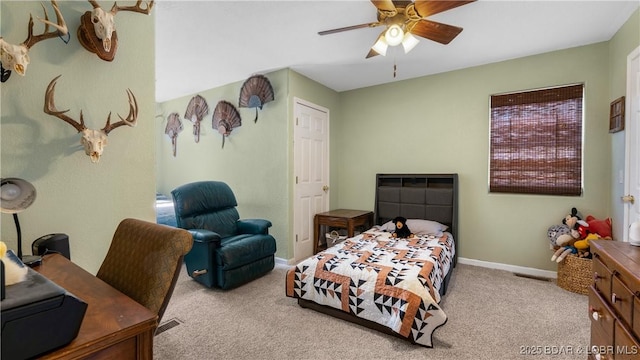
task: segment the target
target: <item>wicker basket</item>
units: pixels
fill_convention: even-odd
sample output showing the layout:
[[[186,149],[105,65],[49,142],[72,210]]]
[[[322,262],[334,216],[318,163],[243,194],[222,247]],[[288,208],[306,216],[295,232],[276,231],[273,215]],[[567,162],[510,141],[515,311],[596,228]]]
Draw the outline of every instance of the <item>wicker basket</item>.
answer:
[[[581,258],[569,255],[565,257],[562,262],[558,263],[557,278],[557,285],[564,289],[572,292],[587,295],[589,286],[593,283],[592,260],[587,258]]]

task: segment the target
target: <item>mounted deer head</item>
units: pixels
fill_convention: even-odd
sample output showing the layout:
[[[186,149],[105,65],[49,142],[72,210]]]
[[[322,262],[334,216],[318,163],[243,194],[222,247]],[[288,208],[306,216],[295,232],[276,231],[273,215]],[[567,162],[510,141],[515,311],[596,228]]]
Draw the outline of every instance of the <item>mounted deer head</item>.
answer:
[[[107,143],[107,136],[109,132],[118,127],[125,125],[133,127],[137,124],[138,107],[136,99],[132,92],[127,88],[127,92],[130,107],[129,114],[125,120],[119,115],[120,120],[112,125],[110,120],[111,112],[108,116],[105,127],[100,130],[93,130],[86,127],[83,118],[82,109],[80,112],[80,123],[65,114],[69,109],[61,111],[56,109],[54,102],[54,93],[57,80],[61,75],[59,75],[51,81],[46,90],[45,96],[44,113],[55,116],[71,125],[80,133],[82,133],[81,142],[84,148],[86,155],[88,155],[93,163],[99,162],[100,158]]]
[[[18,45],[14,45],[7,42],[0,36],[0,62],[2,63],[3,73],[2,82],[4,82],[10,77],[10,71],[16,71],[19,75],[24,76],[26,72],[30,59],[28,55],[29,49],[38,42],[51,38],[67,34],[68,30],[65,22],[56,2],[53,0],[51,2],[57,18],[57,23],[50,22],[44,5],[42,5],[46,19],[36,18],[46,25],[43,33],[39,35],[34,35],[33,30],[34,24],[32,14],[30,17],[28,28],[28,37],[24,42]],[[49,31],[49,26],[56,28],[52,31]]]
[[[93,7],[93,11],[88,11],[83,14],[81,18],[81,22],[78,31],[78,39],[82,46],[89,51],[96,54],[102,59],[106,61],[113,61],[117,48],[117,33],[115,27],[115,16],[118,11],[129,11],[136,12],[148,15],[154,5],[154,1],[145,2],[146,8],[142,6],[142,0],[138,0],[134,6],[118,6],[116,1],[109,12],[103,10],[95,0],[88,0]]]

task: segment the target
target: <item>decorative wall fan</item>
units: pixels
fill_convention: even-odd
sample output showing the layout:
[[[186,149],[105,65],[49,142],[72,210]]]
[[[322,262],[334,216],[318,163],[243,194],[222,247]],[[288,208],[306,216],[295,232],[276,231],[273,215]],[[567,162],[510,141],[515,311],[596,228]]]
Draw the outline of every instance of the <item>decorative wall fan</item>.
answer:
[[[222,148],[224,148],[225,138],[230,135],[231,131],[235,128],[241,126],[241,117],[234,105],[227,101],[222,100],[218,102],[214,111],[212,121],[212,127],[218,131],[223,137]]]
[[[319,32],[318,35],[326,35],[351,30],[370,27],[386,26],[385,30],[381,33],[366,57],[385,55],[388,47],[402,44],[405,52],[409,52],[420,41],[414,35],[444,44],[450,43],[463,29],[459,27],[445,24],[426,19],[428,17],[475,1],[477,0],[463,1],[446,1],[424,0],[409,1],[387,0],[370,0],[377,9],[377,22],[348,26]]]
[[[262,110],[262,106],[266,103],[274,100],[274,91],[268,78],[262,75],[253,75],[246,80],[242,85],[239,97],[239,107],[256,108],[256,114],[254,122],[257,122],[258,116],[258,109]]]
[[[208,113],[209,109],[206,101],[201,95],[195,95],[190,101],[188,105],[185,113],[184,118],[192,122],[193,124],[193,132],[196,144],[199,142],[200,134],[200,123]]]
[[[165,129],[165,134],[167,134],[171,140],[172,144],[173,156],[176,157],[177,139],[179,133],[183,130],[183,126],[178,113],[174,112],[169,115]]]

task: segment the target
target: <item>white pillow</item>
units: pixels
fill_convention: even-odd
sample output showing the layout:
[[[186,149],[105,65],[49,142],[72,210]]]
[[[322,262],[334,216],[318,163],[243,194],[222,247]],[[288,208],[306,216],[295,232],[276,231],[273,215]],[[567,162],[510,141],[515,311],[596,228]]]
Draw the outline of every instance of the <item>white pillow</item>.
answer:
[[[412,233],[418,235],[425,235],[442,236],[443,232],[449,227],[445,225],[435,221],[419,219],[408,219],[406,224]],[[392,220],[378,227],[380,231],[384,231],[393,232],[395,229],[395,224]]]

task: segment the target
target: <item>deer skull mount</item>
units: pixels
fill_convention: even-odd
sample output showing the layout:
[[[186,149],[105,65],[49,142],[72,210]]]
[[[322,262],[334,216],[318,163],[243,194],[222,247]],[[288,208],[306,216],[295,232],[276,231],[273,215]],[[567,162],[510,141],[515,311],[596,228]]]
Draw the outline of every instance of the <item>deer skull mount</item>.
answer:
[[[30,15],[28,27],[28,36],[26,40],[18,45],[8,43],[0,36],[0,61],[2,65],[0,81],[4,82],[8,80],[12,71],[16,71],[19,75],[24,76],[30,61],[28,53],[30,48],[38,42],[43,40],[64,35],[68,35],[68,30],[64,19],[59,9],[56,1],[52,0],[51,2],[57,18],[57,23],[54,23],[49,20],[45,7],[42,5],[46,19],[36,18],[46,25],[43,33],[39,35],[33,35],[33,29],[34,25],[33,16]],[[49,26],[55,27],[55,30],[49,31]],[[69,41],[62,39],[66,43]]]
[[[56,83],[61,74],[51,81],[46,90],[45,97],[44,112],[59,118],[74,127],[81,135],[81,143],[84,148],[86,156],[87,154],[93,163],[98,163],[103,152],[104,148],[107,144],[107,136],[109,132],[118,127],[125,125],[133,127],[137,125],[138,107],[135,95],[127,88],[127,93],[129,101],[129,113],[126,120],[119,115],[120,120],[112,125],[110,119],[112,113],[109,113],[106,123],[103,129],[97,130],[90,129],[85,126],[82,110],[80,113],[80,123],[65,114],[70,110],[57,110],[54,101],[54,95]]]
[[[142,0],[138,0],[134,6],[118,6],[116,1],[109,12],[103,10],[95,0],[88,0],[94,10],[85,12],[81,17],[81,21],[78,30],[78,38],[81,45],[90,52],[94,53],[103,60],[108,61],[112,61],[116,54],[118,39],[115,27],[115,16],[118,11],[132,11],[148,15],[154,5],[154,1],[145,2],[146,7],[142,7]]]

